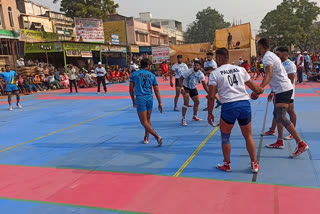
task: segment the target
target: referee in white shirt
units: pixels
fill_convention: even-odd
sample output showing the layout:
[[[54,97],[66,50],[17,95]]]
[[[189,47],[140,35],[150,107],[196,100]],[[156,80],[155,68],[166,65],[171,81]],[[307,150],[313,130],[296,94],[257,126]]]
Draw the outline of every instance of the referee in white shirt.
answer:
[[[95,74],[97,75],[98,89],[98,95],[100,92],[100,84],[102,84],[104,89],[105,93],[107,93],[106,80],[105,82],[106,71],[104,67],[102,67],[102,63],[100,62],[99,61],[98,66],[95,70]]]

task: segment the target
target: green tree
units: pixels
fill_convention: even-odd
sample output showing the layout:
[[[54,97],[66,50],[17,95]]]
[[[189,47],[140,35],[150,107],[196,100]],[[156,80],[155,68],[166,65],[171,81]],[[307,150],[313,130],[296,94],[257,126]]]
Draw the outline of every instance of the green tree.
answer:
[[[217,11],[218,10],[213,9],[210,7],[198,12],[196,16],[196,19],[192,24],[188,25],[187,31],[185,33],[185,41],[186,43],[190,43],[213,42],[215,38],[215,30],[230,27],[230,23],[229,23],[224,20],[224,16]]]
[[[268,12],[264,18],[261,23],[261,29],[260,36],[263,37],[269,38],[273,47],[281,45],[291,46],[292,45],[297,45],[301,50],[306,50],[307,46],[306,45],[310,43],[309,39],[314,37],[309,33],[315,30],[313,27],[315,22],[317,18],[320,13],[320,9],[315,2],[311,2],[308,0],[285,0],[274,10]]]
[[[117,8],[119,8],[119,5],[117,4],[112,0],[61,0],[61,6],[60,11],[65,13],[66,15],[67,16],[72,18],[76,17],[87,18],[92,18],[107,19],[108,15],[111,14],[115,13]],[[53,0],[54,4],[55,3],[59,2],[59,0]]]

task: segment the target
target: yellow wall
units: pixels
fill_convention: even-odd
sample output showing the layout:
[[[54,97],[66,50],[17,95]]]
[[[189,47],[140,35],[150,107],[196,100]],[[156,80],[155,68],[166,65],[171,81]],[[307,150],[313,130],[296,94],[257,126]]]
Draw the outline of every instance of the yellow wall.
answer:
[[[125,21],[113,21],[111,22],[105,22],[103,23],[104,27],[105,41],[107,42],[111,42],[111,34],[115,34],[119,36],[120,44],[122,45],[126,45],[127,38],[126,33],[126,26]]]
[[[246,23],[248,24],[244,24],[228,28],[217,30],[216,29],[215,38],[215,47],[218,48],[228,48],[228,33],[230,32],[232,36],[232,42],[233,50],[235,47],[237,42],[239,41],[240,43],[240,48],[251,48],[250,45],[250,41],[252,37],[250,23]]]

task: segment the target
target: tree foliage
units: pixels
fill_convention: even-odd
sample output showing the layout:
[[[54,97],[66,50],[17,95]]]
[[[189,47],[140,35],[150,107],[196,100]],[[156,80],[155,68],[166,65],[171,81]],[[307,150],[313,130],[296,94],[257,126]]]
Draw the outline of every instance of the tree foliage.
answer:
[[[107,19],[107,16],[116,12],[116,10],[120,6],[117,4],[112,0],[61,0],[61,6],[60,11],[65,13],[66,15],[67,16],[72,18],[76,17],[87,18],[92,18]],[[54,3],[56,3],[60,0],[53,0]]]
[[[225,28],[230,26],[230,23],[229,23],[224,20],[224,16],[217,11],[218,10],[213,9],[210,7],[198,12],[196,16],[196,19],[193,23],[189,25],[185,34],[185,43],[190,43],[213,42],[215,38],[215,30]]]
[[[320,13],[320,9],[315,2],[311,2],[308,0],[285,0],[274,10],[268,12],[264,18],[261,23],[261,31],[260,36],[264,37],[269,38],[273,46],[286,45],[286,46],[297,45],[301,50],[306,50],[311,43],[313,43],[309,40],[315,38],[313,34],[318,29],[314,24],[317,18]]]

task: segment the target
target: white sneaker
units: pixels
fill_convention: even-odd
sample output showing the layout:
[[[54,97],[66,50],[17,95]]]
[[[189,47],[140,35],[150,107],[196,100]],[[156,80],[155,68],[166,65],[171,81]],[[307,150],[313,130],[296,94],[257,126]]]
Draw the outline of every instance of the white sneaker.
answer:
[[[288,136],[283,139],[286,140],[290,140],[294,139],[294,138],[290,133]]]
[[[100,92],[97,92],[97,94],[100,94]]]
[[[9,111],[13,111],[12,105],[10,108],[9,106]]]
[[[18,102],[17,107],[20,109],[22,109],[22,107]]]
[[[182,122],[181,122],[183,126],[187,126],[187,123],[185,119],[182,119]]]
[[[145,137],[144,140],[144,144],[149,144],[149,138]]]
[[[157,140],[159,147],[161,147],[163,143],[162,140],[164,139],[160,136],[159,135]]]

